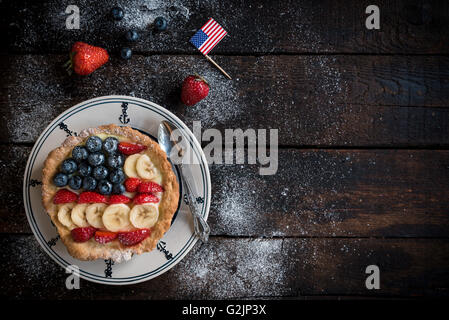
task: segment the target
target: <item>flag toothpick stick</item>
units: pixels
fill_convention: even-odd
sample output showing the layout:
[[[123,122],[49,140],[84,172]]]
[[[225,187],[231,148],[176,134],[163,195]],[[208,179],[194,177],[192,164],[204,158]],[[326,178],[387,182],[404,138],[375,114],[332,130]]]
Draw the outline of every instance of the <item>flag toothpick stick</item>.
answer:
[[[190,40],[190,41],[208,60],[224,74],[227,78],[232,79],[213,59],[208,56],[208,54],[228,33],[211,17],[204,26],[199,30],[195,34]]]
[[[229,79],[232,80],[232,79],[229,74],[225,71],[211,58],[207,55],[204,56],[216,67]]]

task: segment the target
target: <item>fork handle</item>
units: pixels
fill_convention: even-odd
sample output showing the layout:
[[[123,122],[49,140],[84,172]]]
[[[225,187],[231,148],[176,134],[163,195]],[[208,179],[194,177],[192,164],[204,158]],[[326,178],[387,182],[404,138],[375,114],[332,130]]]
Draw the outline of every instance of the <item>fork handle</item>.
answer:
[[[195,233],[203,243],[207,243],[209,236],[210,232],[210,228],[208,224],[200,214],[199,214],[197,205],[196,204],[196,200],[193,195],[193,191],[191,186],[183,171],[183,168],[181,164],[180,168],[181,174],[185,183],[187,191],[188,201],[189,207],[193,217]]]

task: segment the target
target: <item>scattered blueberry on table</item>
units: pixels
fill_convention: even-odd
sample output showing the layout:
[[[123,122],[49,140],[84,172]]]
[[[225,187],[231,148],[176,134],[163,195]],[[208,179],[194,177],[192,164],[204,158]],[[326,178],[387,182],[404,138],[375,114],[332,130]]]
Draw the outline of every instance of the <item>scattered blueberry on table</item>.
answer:
[[[126,40],[127,40],[131,42],[135,42],[135,41],[139,40],[140,37],[136,30],[130,30],[126,32],[125,36]]]
[[[167,29],[167,20],[163,17],[157,17],[154,21],[154,26],[157,31],[163,31]]]
[[[111,14],[113,19],[117,21],[118,21],[122,20],[124,16],[124,12],[122,8],[118,7],[113,7],[111,10]]]
[[[123,59],[127,60],[131,58],[132,54],[132,50],[128,47],[125,47],[121,49],[120,54]]]

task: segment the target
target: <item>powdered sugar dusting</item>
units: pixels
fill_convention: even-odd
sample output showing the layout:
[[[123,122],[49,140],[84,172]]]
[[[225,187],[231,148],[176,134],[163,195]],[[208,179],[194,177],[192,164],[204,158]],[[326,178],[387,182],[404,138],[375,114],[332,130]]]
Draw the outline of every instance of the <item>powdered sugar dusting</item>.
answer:
[[[208,245],[203,245],[175,268],[178,272],[172,274],[180,292],[185,296],[196,298],[207,292],[206,297],[211,298],[221,298],[260,297],[268,294],[267,289],[282,295],[288,294],[290,290],[286,285],[287,269],[286,257],[282,256],[283,240],[251,239],[246,240],[222,239],[217,243],[214,238]]]
[[[181,20],[185,21],[189,19],[191,12],[181,1],[175,0],[162,1],[158,0],[152,0],[144,3],[139,1],[127,1],[122,3],[121,6],[125,13],[123,20],[117,22],[119,26],[127,27],[131,27],[139,29],[145,29],[154,22],[155,18],[163,16],[168,19],[170,24],[177,20]]]

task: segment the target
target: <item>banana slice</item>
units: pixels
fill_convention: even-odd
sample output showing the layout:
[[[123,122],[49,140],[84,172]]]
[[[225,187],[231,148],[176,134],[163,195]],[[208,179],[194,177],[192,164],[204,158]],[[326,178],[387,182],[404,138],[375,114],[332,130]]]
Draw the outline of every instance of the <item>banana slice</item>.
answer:
[[[81,227],[88,227],[89,225],[88,221],[87,221],[85,213],[86,209],[89,204],[85,203],[86,204],[78,204],[72,209],[71,214],[71,219],[76,226]]]
[[[137,159],[136,166],[136,170],[139,177],[143,179],[149,180],[153,179],[156,175],[156,169],[153,164],[149,157],[145,154],[143,154]]]
[[[139,158],[140,158],[141,154],[134,154],[129,156],[128,156],[125,161],[124,166],[123,168],[125,173],[128,177],[132,177],[135,178],[139,177],[136,171],[136,163]]]
[[[60,206],[57,215],[59,222],[70,230],[71,230],[77,227],[72,221],[71,218],[71,212],[73,208],[75,205],[75,203],[67,203]]]
[[[106,209],[107,205],[103,203],[94,203],[89,205],[86,209],[85,213],[87,221],[90,225],[96,228],[104,228],[103,220],[102,219],[103,213]]]
[[[143,204],[141,205],[137,205],[133,207],[130,213],[130,220],[133,226],[137,228],[149,228],[153,227],[156,223],[158,219],[158,215],[159,215],[157,206],[153,204]]]
[[[107,207],[103,213],[102,220],[104,225],[107,230],[115,232],[127,230],[130,226],[129,221],[129,215],[130,209],[127,205],[123,204],[114,204]]]

